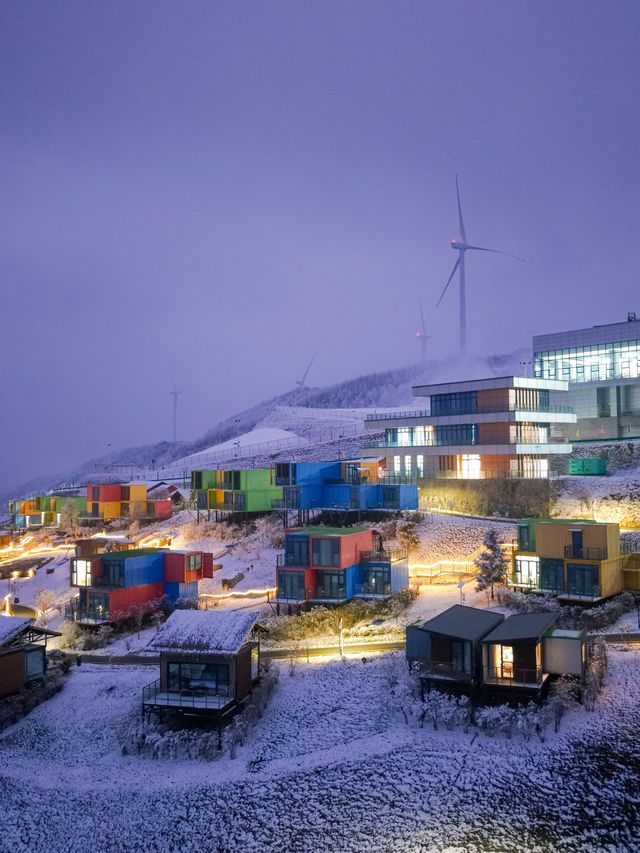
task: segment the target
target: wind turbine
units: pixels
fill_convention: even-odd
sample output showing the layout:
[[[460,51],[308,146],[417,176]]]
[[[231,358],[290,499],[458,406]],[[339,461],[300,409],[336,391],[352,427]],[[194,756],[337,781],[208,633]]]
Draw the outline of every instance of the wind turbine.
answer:
[[[306,378],[317,355],[317,351],[316,351],[310,361],[302,377],[300,380],[296,380],[296,384],[299,389],[302,390],[306,387]]]
[[[182,390],[177,390],[174,382],[172,378],[172,389],[169,393],[173,400],[173,442],[176,443],[177,425],[177,418],[178,398],[180,394],[185,392]]]
[[[421,322],[421,328],[416,333],[416,338],[420,341],[421,349],[421,362],[424,366],[426,362],[427,344],[427,340],[436,336],[427,334],[422,303],[419,299],[419,303]]]
[[[524,259],[502,251],[468,244],[464,224],[461,207],[459,188],[458,175],[456,175],[456,188],[459,222],[459,233],[460,239],[451,241],[451,247],[459,253],[453,268],[442,293],[436,305],[438,307],[444,296],[456,272],[459,268],[460,308],[460,350],[463,355],[466,351],[466,326],[465,255],[467,251],[480,251],[496,253],[524,262]]]

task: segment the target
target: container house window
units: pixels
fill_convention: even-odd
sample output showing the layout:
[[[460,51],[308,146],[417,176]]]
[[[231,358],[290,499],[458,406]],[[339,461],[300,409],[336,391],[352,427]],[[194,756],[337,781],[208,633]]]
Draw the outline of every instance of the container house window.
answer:
[[[564,562],[562,559],[550,558],[540,558],[540,590],[556,593],[564,592]]]
[[[456,673],[460,673],[471,674],[471,643],[463,641],[454,640],[452,643],[452,665]]]
[[[514,584],[526,586],[533,588],[537,588],[539,584],[539,559],[536,557],[530,557],[516,556],[515,561],[515,569]]]
[[[259,650],[258,646],[254,646],[251,650],[251,676],[252,680],[258,679],[259,674]]]
[[[304,572],[278,572],[278,598],[282,599],[298,601],[303,601],[305,597]]]
[[[567,568],[568,593],[571,595],[593,598],[599,597],[601,593],[599,583],[599,570],[597,564],[580,564],[568,563]]]
[[[285,548],[285,564],[295,566],[307,566],[309,563],[309,540],[307,536],[287,536]]]
[[[393,457],[393,468],[394,474],[400,474],[401,472],[401,458],[398,454]]]
[[[344,572],[340,571],[339,572],[321,571],[317,573],[316,595],[316,599],[339,600],[346,597],[346,593],[344,577]]]
[[[530,543],[529,533],[529,529],[528,525],[519,525],[517,529],[518,531],[518,549],[522,551],[529,551],[534,550]]]
[[[71,584],[74,586],[92,586],[91,564],[91,560],[75,559],[72,565],[72,573]]]
[[[199,663],[169,662],[168,667],[168,689],[182,692],[187,691],[217,693],[221,695],[229,695],[229,664],[215,663]]]
[[[312,562],[314,566],[340,566],[340,544],[338,539],[326,538],[314,538],[312,541]]]
[[[196,571],[200,570],[202,563],[202,554],[192,554],[187,557],[187,563],[189,571]]]

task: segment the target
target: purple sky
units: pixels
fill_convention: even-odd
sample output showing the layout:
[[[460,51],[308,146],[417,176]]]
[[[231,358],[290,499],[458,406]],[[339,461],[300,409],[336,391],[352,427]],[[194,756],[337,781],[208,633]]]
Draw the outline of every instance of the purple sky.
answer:
[[[170,438],[170,375],[182,389],[179,438],[191,439],[239,408],[292,387],[315,348],[320,350],[308,382],[322,384],[415,361],[417,299],[422,297],[438,351],[454,354],[457,346],[457,291],[452,288],[437,313],[433,308],[456,257],[447,244],[456,235],[455,172],[459,172],[469,241],[523,255],[528,263],[477,254],[468,257],[469,345],[477,353],[502,352],[530,343],[531,334],[623,320],[628,309],[640,309],[637,281],[640,222],[640,4],[633,2],[340,2],[35,2],[6,0],[0,12],[2,217],[0,235],[3,292],[0,319],[3,371],[1,481],[11,484],[82,461],[107,449]]]

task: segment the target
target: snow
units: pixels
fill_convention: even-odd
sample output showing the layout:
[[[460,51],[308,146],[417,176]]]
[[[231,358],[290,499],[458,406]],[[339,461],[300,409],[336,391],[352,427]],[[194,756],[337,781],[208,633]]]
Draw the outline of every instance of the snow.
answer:
[[[24,617],[0,615],[0,646],[10,641],[16,635],[30,624],[34,620]]]
[[[149,644],[149,651],[179,651],[183,654],[236,654],[247,639],[260,614],[253,611],[248,612],[187,610],[176,610],[162,626]]]
[[[216,761],[154,760],[120,754],[120,728],[140,714],[141,688],[153,679],[152,668],[88,666],[73,669],[62,691],[1,735],[0,798],[4,806],[1,851],[63,853],[122,853],[132,850],[233,853],[303,853],[320,850],[371,853],[518,851],[612,852],[637,850],[639,764],[637,758],[637,711],[640,701],[640,650],[613,647],[604,689],[594,713],[577,710],[564,719],[557,736],[550,731],[545,742],[446,730],[406,723],[400,705],[390,696],[389,665],[398,655],[300,663],[291,676],[286,662],[280,666],[280,683],[264,715],[255,725],[234,761],[226,754]]]

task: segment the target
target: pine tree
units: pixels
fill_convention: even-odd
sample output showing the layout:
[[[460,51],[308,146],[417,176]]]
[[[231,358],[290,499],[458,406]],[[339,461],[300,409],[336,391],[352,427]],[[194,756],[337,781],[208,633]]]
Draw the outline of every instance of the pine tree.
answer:
[[[485,550],[473,561],[479,572],[476,576],[476,590],[480,591],[490,589],[492,601],[494,597],[494,585],[504,583],[508,564],[498,538],[498,531],[494,528],[490,528],[485,535],[483,542]]]

